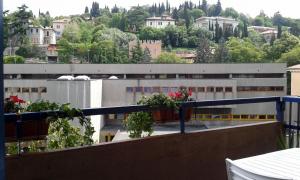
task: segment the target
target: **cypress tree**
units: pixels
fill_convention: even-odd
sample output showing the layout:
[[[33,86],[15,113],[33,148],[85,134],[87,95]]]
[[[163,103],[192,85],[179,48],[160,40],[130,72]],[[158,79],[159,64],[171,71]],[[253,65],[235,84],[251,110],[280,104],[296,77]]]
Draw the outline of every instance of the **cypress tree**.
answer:
[[[83,13],[88,14],[89,12],[89,10],[87,6],[85,8],[85,12]]]
[[[217,1],[219,2],[217,2],[214,15],[216,16],[220,16],[221,12],[222,12],[222,8],[220,0]]]
[[[280,25],[278,25],[277,30],[278,28],[277,37],[279,39],[280,39],[282,35],[282,26]]]
[[[240,33],[238,28],[235,28],[234,31],[234,37],[240,38]]]
[[[248,37],[248,29],[246,21],[243,22],[244,26],[243,29],[242,38],[244,38]]]
[[[208,11],[208,5],[207,0],[203,0],[202,3],[201,8],[206,15],[207,15]]]

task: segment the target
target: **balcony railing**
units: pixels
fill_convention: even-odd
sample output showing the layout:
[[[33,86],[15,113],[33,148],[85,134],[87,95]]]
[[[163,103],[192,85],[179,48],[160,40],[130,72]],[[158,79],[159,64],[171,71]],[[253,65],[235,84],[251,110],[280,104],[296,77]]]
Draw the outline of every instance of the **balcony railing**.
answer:
[[[186,133],[185,128],[186,126],[184,117],[187,109],[189,108],[204,107],[218,106],[231,105],[248,104],[263,103],[274,103],[276,106],[276,119],[284,125],[285,131],[288,147],[299,147],[300,141],[300,97],[291,97],[288,96],[284,97],[266,97],[248,98],[236,99],[214,100],[195,102],[187,102],[181,104],[179,109],[180,123],[180,130],[181,134]],[[46,111],[42,112],[30,112],[18,114],[13,113],[5,114],[5,123],[14,122],[16,127],[16,135],[17,139],[22,139],[22,133],[21,126],[23,122],[35,120],[37,121],[42,120],[49,116],[59,114],[60,118],[67,115],[62,112],[55,111]],[[141,111],[152,111],[158,109],[152,109],[147,106],[139,105],[133,105],[135,106],[111,107],[83,109],[82,108],[83,115],[88,116],[99,115],[129,113]],[[293,110],[297,110],[297,115],[293,117]],[[0,161],[4,161],[5,157],[0,157]],[[285,107],[290,107],[286,113],[285,111]],[[4,139],[6,137],[0,137]],[[298,106],[293,106],[295,104]],[[285,121],[285,116],[287,118]]]

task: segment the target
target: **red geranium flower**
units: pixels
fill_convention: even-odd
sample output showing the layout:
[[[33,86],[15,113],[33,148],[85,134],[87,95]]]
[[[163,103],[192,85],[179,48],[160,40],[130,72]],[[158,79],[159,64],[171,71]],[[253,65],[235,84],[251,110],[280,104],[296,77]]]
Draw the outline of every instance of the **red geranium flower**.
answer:
[[[25,103],[27,102],[22,99],[18,98],[18,96],[10,96],[10,99],[12,102],[22,104],[20,103]]]

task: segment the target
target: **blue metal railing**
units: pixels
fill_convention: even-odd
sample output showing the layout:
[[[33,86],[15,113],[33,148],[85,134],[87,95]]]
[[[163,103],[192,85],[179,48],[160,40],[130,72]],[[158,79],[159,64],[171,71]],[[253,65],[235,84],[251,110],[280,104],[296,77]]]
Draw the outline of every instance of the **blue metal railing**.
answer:
[[[299,147],[300,129],[300,97],[288,97],[265,97],[251,98],[233,99],[217,100],[194,102],[186,102],[181,104],[179,109],[180,123],[180,132],[185,134],[185,112],[187,108],[203,107],[214,106],[233,105],[242,104],[265,103],[271,102],[276,103],[276,116],[277,120],[283,123],[286,129],[288,137],[288,143],[289,147],[294,147],[294,134],[296,133],[297,137],[297,141],[296,146]],[[83,114],[87,116],[111,114],[128,113],[142,111],[151,111],[156,110],[143,105],[135,105],[133,106],[113,107],[82,109]],[[64,116],[63,112],[53,111],[47,111],[43,112],[30,112],[19,114],[9,113],[11,114],[5,114],[5,122],[15,122],[16,126],[20,127],[20,124],[29,120],[36,120],[36,121],[44,119],[44,118],[52,115],[62,113],[59,115]],[[292,118],[292,103],[297,103],[298,106],[297,119],[296,123],[293,123]],[[284,115],[286,103],[290,103],[289,110],[289,120],[287,124],[285,124]],[[18,137],[23,136],[18,132],[17,131]],[[4,161],[4,157],[1,157],[1,161],[5,162]],[[0,138],[4,140],[4,134]],[[21,129],[15,128],[19,131]]]

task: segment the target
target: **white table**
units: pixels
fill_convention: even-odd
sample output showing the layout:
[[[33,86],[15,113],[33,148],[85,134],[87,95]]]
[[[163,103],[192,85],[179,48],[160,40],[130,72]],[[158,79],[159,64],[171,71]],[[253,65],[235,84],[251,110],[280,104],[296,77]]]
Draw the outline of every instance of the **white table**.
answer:
[[[300,150],[299,148],[295,148],[293,149],[289,149],[275,152],[246,158],[233,161],[235,165],[248,171],[254,172],[261,175],[269,177],[280,178],[287,178],[295,180],[300,180]]]

